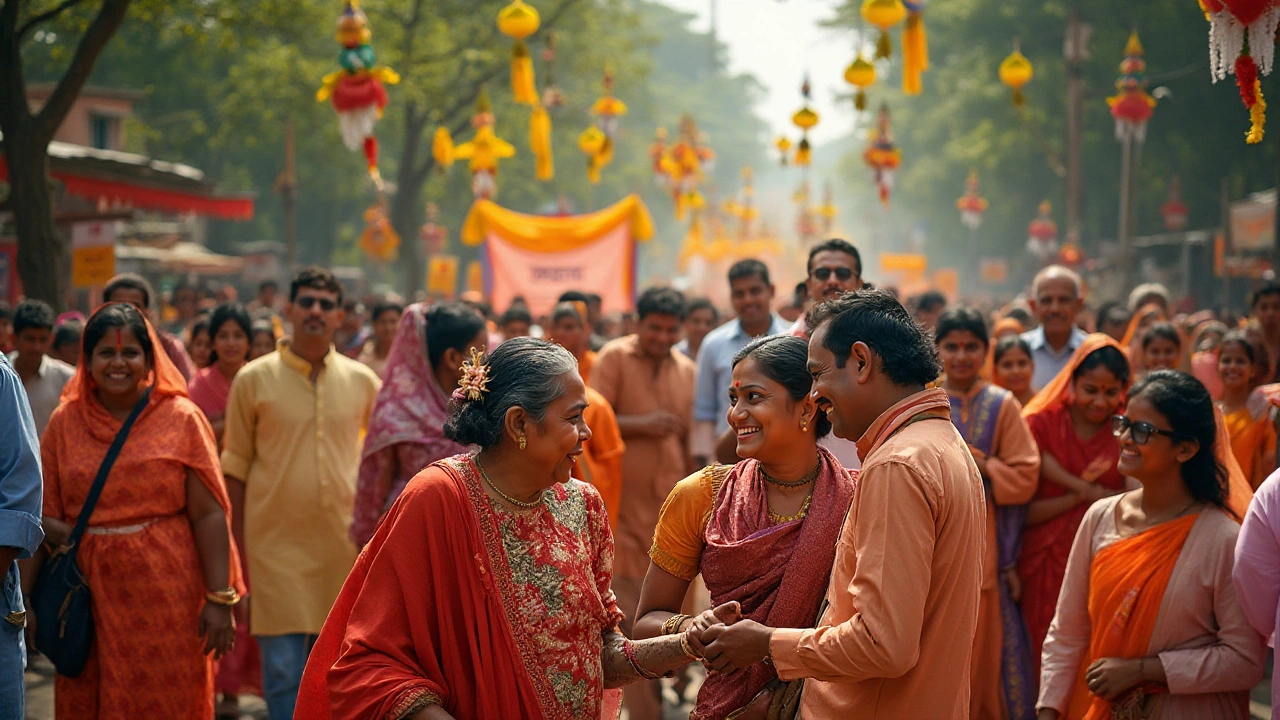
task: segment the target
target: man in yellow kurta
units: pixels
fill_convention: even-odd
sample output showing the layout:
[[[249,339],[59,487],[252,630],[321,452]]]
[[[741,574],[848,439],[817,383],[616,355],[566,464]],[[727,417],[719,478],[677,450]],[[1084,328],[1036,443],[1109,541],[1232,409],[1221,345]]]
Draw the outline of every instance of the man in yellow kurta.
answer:
[[[769,657],[783,681],[806,677],[798,715],[807,718],[858,718],[862,720],[968,720],[971,654],[977,621],[986,519],[982,480],[965,442],[950,421],[950,404],[944,390],[926,388],[940,373],[932,343],[901,305],[887,292],[864,290],[821,304],[810,311],[809,369],[814,379],[812,392],[839,437],[856,440],[863,463],[853,501],[839,538],[828,593],[829,606],[814,629],[772,629],[749,620],[711,627],[700,634],[708,665],[717,670],[744,667]]]
[[[358,554],[348,535],[363,432],[381,383],[371,369],[336,352],[331,339],[343,320],[342,287],[328,270],[308,267],[293,280],[287,314],[294,327],[294,338],[281,340],[277,351],[251,362],[235,377],[229,397],[222,464],[233,506],[233,528],[247,560],[252,591],[250,629],[261,649],[263,688],[270,718],[291,718],[301,676],[310,649]]]

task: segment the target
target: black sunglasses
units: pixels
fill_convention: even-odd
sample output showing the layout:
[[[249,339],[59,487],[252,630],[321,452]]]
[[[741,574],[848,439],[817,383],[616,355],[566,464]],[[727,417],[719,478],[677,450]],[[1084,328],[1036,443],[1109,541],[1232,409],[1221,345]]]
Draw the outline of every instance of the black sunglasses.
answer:
[[[327,298],[320,298],[313,296],[304,296],[297,299],[296,304],[304,310],[310,310],[318,303],[323,312],[331,312],[339,306],[335,300]]]
[[[817,280],[824,282],[828,280],[833,272],[833,268],[822,267],[812,271],[811,275]],[[847,281],[853,277],[854,273],[850,268],[844,267],[834,269],[835,276],[840,281]]]
[[[1177,433],[1160,429],[1147,422],[1135,422],[1123,415],[1115,415],[1112,419],[1112,431],[1114,436],[1118,438],[1122,436],[1126,430],[1130,431],[1133,442],[1138,445],[1146,445],[1152,435],[1163,435],[1175,440],[1179,437]]]

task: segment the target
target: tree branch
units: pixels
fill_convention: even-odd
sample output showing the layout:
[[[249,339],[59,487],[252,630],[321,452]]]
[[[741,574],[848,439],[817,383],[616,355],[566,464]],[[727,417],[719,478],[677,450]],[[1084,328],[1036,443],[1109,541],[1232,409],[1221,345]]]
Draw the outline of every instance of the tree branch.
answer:
[[[34,29],[37,25],[50,20],[56,17],[72,7],[81,3],[84,0],[64,0],[60,4],[50,10],[35,16],[22,25],[17,31],[16,38],[20,42],[28,32]]]
[[[101,8],[85,32],[68,67],[51,95],[35,118],[34,129],[37,141],[42,147],[48,144],[66,116],[80,91],[87,80],[99,55],[124,20],[131,0],[103,0]]]

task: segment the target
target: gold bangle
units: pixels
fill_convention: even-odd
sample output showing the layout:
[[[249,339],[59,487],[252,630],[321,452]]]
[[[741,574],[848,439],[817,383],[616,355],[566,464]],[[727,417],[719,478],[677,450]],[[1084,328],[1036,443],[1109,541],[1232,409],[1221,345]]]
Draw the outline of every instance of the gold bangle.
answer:
[[[662,625],[662,635],[672,635],[682,632],[681,627],[685,621],[691,619],[692,615],[682,614],[676,614],[669,617]]]
[[[208,602],[228,607],[236,605],[240,601],[241,597],[236,589],[231,587],[217,591],[207,591],[204,596]]]
[[[704,658],[696,652],[692,647],[688,637],[688,633],[686,632],[680,634],[680,640],[682,651],[693,660],[700,661]]]

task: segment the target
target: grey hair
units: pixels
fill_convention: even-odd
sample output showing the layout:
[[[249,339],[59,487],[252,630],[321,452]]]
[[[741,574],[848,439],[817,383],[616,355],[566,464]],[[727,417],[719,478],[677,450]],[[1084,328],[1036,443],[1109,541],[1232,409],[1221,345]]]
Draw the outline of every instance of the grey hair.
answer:
[[[1041,283],[1048,280],[1063,278],[1071,281],[1075,287],[1077,299],[1084,296],[1084,283],[1080,275],[1071,269],[1061,265],[1050,265],[1037,273],[1033,280],[1031,287],[1032,299],[1036,299]]]
[[[485,355],[483,360],[488,370],[488,385],[480,400],[451,400],[450,405],[451,414],[444,426],[445,435],[456,442],[477,445],[484,449],[495,447],[502,442],[503,426],[507,411],[513,407],[522,407],[534,422],[541,422],[550,404],[564,393],[564,375],[577,371],[577,361],[571,353],[559,345],[529,337],[522,337],[503,342],[492,352]]]
[[[1159,283],[1145,283],[1137,286],[1130,293],[1128,301],[1128,308],[1131,313],[1135,312],[1143,306],[1153,302],[1159,302],[1168,313],[1172,306],[1171,294],[1165,286]]]

